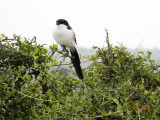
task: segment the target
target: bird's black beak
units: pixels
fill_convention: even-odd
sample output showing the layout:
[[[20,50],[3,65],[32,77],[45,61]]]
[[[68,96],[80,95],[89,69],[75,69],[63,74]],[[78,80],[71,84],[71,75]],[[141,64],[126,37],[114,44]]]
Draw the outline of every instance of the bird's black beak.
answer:
[[[59,22],[57,20],[56,25],[59,25]]]

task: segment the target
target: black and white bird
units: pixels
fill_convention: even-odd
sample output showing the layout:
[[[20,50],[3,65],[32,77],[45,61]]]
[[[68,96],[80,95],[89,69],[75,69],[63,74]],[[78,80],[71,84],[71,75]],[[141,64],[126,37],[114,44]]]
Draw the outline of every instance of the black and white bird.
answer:
[[[79,78],[79,79],[83,79],[83,75],[82,70],[80,65],[80,61],[78,53],[75,46],[77,44],[76,41],[76,37],[74,32],[67,21],[64,19],[58,19],[56,22],[56,27],[54,31],[53,32],[53,37],[58,44],[61,45],[66,51],[66,47],[69,48],[71,55],[72,56],[71,59],[72,62],[74,67],[75,67],[76,72]]]

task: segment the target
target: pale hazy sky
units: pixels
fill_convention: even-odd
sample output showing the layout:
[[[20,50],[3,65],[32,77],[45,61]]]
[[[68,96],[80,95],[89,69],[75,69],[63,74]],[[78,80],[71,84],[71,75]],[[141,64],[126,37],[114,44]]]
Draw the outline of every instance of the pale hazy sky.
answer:
[[[30,38],[36,35],[38,43],[43,44],[43,43],[51,45],[54,41],[52,37],[52,30],[54,26],[57,19],[62,18],[66,19],[70,24],[76,34],[78,46],[90,48],[94,45],[102,47],[105,43],[105,33],[104,29],[106,28],[109,30],[110,38],[110,42],[117,46],[117,42],[122,43],[129,48],[136,48],[140,43],[143,40],[141,47],[146,48],[153,48],[155,47],[160,48],[160,0],[0,0],[0,34],[3,33],[11,37],[15,33],[18,35],[24,36]]]

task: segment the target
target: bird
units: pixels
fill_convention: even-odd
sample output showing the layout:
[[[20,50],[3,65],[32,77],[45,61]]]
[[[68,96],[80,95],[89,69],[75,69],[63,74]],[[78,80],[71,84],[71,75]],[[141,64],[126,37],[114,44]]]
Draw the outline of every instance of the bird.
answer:
[[[71,58],[72,63],[79,78],[79,79],[83,80],[83,75],[82,70],[80,64],[80,60],[79,55],[76,49],[76,43],[77,45],[75,33],[69,24],[67,20],[63,19],[58,19],[56,22],[56,26],[53,32],[53,37],[54,39],[57,43],[58,44],[63,47],[63,50],[66,50],[66,48],[69,48],[71,56],[70,58]]]

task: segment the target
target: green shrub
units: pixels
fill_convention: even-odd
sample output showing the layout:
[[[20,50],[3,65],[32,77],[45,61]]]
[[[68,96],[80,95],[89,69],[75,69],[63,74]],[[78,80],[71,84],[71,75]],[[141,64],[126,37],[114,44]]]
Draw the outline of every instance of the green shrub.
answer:
[[[100,120],[107,119],[111,120],[140,119],[160,119],[160,106],[160,72],[154,60],[151,59],[151,51],[146,55],[141,51],[138,56],[133,55],[129,52],[126,49],[123,45],[113,47],[113,46],[109,44],[109,39],[107,36],[107,47],[102,48],[94,47],[97,51],[97,53],[93,55],[87,56],[87,59],[93,62],[88,67],[83,69],[83,72],[85,77],[83,81],[80,80],[75,77],[66,76],[63,71],[57,71],[52,67],[57,66],[63,68],[62,64],[66,64],[65,59],[69,55],[58,51],[58,46],[54,44],[50,47],[51,53],[42,45],[37,44],[35,36],[31,40],[14,35],[14,39],[9,39],[2,33],[0,40],[0,119],[17,119],[19,120],[24,119],[28,120],[37,119],[75,119],[79,120],[86,119],[95,119]],[[60,57],[64,57],[64,60],[60,62],[56,60]],[[68,69],[72,68],[70,63]]]

